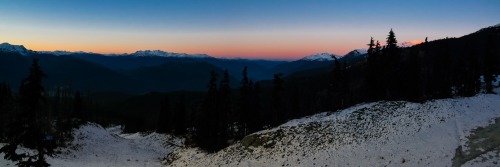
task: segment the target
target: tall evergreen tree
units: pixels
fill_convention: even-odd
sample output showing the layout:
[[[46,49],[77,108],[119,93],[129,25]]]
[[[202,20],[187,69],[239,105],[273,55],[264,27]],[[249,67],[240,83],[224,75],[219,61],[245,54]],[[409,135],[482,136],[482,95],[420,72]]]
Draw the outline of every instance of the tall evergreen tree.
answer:
[[[366,97],[368,101],[373,101],[380,100],[383,93],[383,86],[381,80],[381,79],[384,75],[383,74],[383,67],[383,62],[381,59],[382,55],[380,54],[382,53],[380,44],[378,40],[377,41],[373,50],[373,51],[368,53],[368,62],[365,83],[363,83],[367,86],[365,87]],[[372,38],[369,43],[372,44],[373,40]]]
[[[379,41],[377,39],[374,51],[374,55],[377,56],[381,54],[381,46]]]
[[[375,47],[374,41],[372,36],[371,38],[370,41],[370,43],[366,45],[368,45],[368,50],[367,51],[368,55],[373,55]]]
[[[217,112],[218,108],[217,106],[218,102],[218,95],[217,80],[218,76],[215,71],[211,71],[209,84],[207,85],[208,89],[207,94],[204,101],[202,105],[201,111],[196,124],[196,131],[197,131],[195,139],[197,144],[202,148],[210,152],[218,150],[222,148],[217,140],[218,128],[217,124],[218,124]]]
[[[73,118],[76,118],[80,120],[80,121],[84,121],[86,120],[84,116],[84,105],[83,100],[81,96],[80,92],[77,91],[74,95],[73,104]]]
[[[242,73],[242,79],[240,83],[240,97],[238,110],[239,124],[239,134],[236,138],[241,138],[245,136],[250,133],[249,128],[249,124],[251,120],[249,118],[250,112],[252,112],[250,108],[251,108],[251,91],[252,87],[251,82],[247,75],[247,67],[245,66]]]
[[[161,105],[161,109],[158,117],[158,121],[157,126],[158,124],[157,131],[160,133],[170,133],[172,130],[172,116],[173,114],[171,113],[170,102],[169,98],[166,96],[165,96],[162,101]]]
[[[490,45],[489,49],[488,49],[486,54],[483,56],[484,62],[484,70],[483,74],[484,78],[485,86],[486,93],[494,94],[493,88],[493,84],[496,80],[496,69],[498,65],[497,60],[498,60],[495,56],[495,51],[493,50],[498,48],[492,46],[497,46],[499,45],[495,45],[495,42],[491,36],[488,40],[488,45]]]
[[[223,74],[223,76],[221,80],[219,85],[218,102],[219,109],[217,113],[218,121],[219,119],[218,126],[218,140],[220,143],[220,145],[226,145],[229,137],[228,129],[229,127],[229,116],[231,113],[231,99],[230,95],[231,91],[230,84],[230,80],[228,70],[226,69]]]
[[[402,89],[402,84],[399,84],[402,82],[401,78],[402,72],[401,68],[400,63],[399,47],[397,46],[397,42],[395,34],[391,28],[388,36],[386,41],[386,45],[383,50],[383,57],[380,63],[383,70],[381,80],[382,82],[378,84],[383,87],[385,99],[393,100],[397,98]]]
[[[261,88],[260,90],[260,85],[257,83],[253,84],[252,82],[251,101],[251,112],[249,116],[249,121],[250,119],[249,126],[249,131],[252,133],[257,131],[262,130],[263,125],[261,117],[261,113],[260,96]]]
[[[438,48],[437,51],[437,55],[434,56],[434,61],[432,69],[435,71],[432,79],[434,83],[430,86],[434,89],[429,92],[432,93],[432,98],[447,98],[451,97],[451,80],[450,76],[451,72],[451,62],[450,43],[447,39],[447,41],[444,41],[444,45]]]
[[[0,153],[5,153],[5,158],[12,161],[16,161],[18,166],[28,166],[45,167],[50,166],[45,160],[45,155],[53,155],[55,146],[52,136],[52,128],[46,109],[44,108],[46,100],[43,95],[44,89],[42,85],[42,79],[47,77],[38,64],[38,59],[34,59],[30,69],[30,73],[28,77],[22,81],[19,91],[19,110],[12,120],[14,120],[9,129],[8,138],[8,144],[4,146],[0,149]],[[36,154],[24,153],[20,154],[16,152],[18,146],[23,146],[27,148],[36,150]]]
[[[173,119],[174,125],[173,124],[174,130],[174,134],[178,135],[182,135],[186,134],[186,123],[185,125],[186,119],[186,112],[187,112],[185,103],[183,98],[181,98],[179,102],[176,103],[174,113],[174,121]]]
[[[342,67],[338,59],[334,55],[330,55],[334,60],[333,68],[331,72],[330,82],[330,86],[328,92],[329,97],[331,105],[329,109],[333,111],[337,110],[337,109],[341,108],[341,99],[340,95],[342,78],[341,73],[342,75]],[[373,54],[373,51],[371,51],[371,54]],[[371,41],[373,42],[373,38]]]
[[[275,126],[280,124],[284,122],[286,119],[284,109],[283,98],[284,86],[284,82],[281,77],[284,75],[281,73],[276,73],[275,75],[274,73],[273,86],[273,92],[272,111],[274,119],[272,123],[270,124]]]
[[[4,137],[6,137],[6,131],[10,121],[11,121],[11,115],[14,108],[14,100],[12,94],[11,89],[7,83],[3,82],[1,83],[0,84],[0,142],[3,141]]]
[[[70,140],[72,138],[71,131],[73,127],[73,122],[71,118],[72,118],[74,114],[71,101],[70,99],[73,99],[69,86],[65,86],[63,87],[58,87],[57,89],[57,93],[55,101],[54,109],[53,109],[56,114],[57,118],[56,124],[57,134],[56,138],[57,138],[56,142],[59,144],[64,145],[66,141]]]
[[[301,113],[301,108],[300,99],[299,95],[300,96],[299,88],[294,88],[293,91],[292,95],[290,96],[291,112],[291,116],[292,118],[296,118],[306,115],[303,113]]]
[[[391,29],[387,38],[386,45],[387,52],[388,51],[392,51],[398,48],[397,43],[396,37],[395,34],[392,29]]]

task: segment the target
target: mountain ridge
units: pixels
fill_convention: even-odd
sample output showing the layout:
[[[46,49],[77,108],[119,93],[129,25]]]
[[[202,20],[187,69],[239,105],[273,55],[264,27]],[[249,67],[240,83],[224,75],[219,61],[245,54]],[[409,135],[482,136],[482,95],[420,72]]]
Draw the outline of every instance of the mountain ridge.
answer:
[[[8,52],[12,52],[22,54],[20,55],[26,56],[34,52],[30,50],[29,50],[24,47],[24,45],[15,45],[5,42],[1,44],[0,45],[0,51]]]

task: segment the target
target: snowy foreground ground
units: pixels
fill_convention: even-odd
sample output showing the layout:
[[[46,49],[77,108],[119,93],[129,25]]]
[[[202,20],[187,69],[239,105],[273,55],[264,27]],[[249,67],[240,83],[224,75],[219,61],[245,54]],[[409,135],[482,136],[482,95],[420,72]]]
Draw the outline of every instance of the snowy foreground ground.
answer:
[[[48,163],[55,167],[109,167],[113,166],[120,167],[150,167],[165,166],[161,162],[164,157],[180,146],[182,142],[181,139],[172,137],[168,135],[159,134],[155,133],[145,134],[136,133],[132,134],[120,134],[121,131],[119,127],[114,127],[106,129],[96,124],[88,124],[74,131],[75,139],[70,147],[59,151],[63,152],[52,158],[48,158]],[[0,167],[16,166],[11,162],[3,159],[3,154],[0,154]]]
[[[337,113],[322,113],[308,117],[291,121],[274,129],[262,131],[246,137],[240,142],[214,154],[206,154],[193,148],[177,150],[168,157],[174,160],[171,166],[316,166],[451,166],[458,147],[462,145],[463,154],[467,154],[471,130],[494,123],[494,119],[500,117],[500,95],[481,95],[475,97],[429,101],[423,104],[404,102],[383,102],[363,104],[349,108]],[[485,152],[478,157],[466,162],[463,166],[500,166],[500,159],[497,144],[495,149]],[[500,136],[495,136],[497,140]]]
[[[144,134],[121,134],[118,127],[106,129],[94,124],[86,125],[75,131],[76,137],[72,147],[64,150],[58,156],[48,159],[49,163],[56,167],[77,166],[189,166],[450,166],[454,165],[471,166],[500,166],[500,123],[494,121],[500,117],[500,96],[480,94],[474,97],[430,101],[422,104],[406,102],[382,102],[362,104],[334,113],[322,113],[300,119],[293,120],[276,128],[255,133],[246,137],[241,141],[215,154],[208,154],[195,148],[183,148],[181,139],[156,133]],[[14,166],[11,162],[0,159],[0,166]]]

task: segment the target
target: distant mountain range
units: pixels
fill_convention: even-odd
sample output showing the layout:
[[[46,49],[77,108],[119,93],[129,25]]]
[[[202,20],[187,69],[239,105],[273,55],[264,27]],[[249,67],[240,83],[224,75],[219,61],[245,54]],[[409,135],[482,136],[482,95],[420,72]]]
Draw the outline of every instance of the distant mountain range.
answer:
[[[238,87],[242,76],[242,69],[247,66],[249,78],[255,81],[272,79],[274,73],[282,73],[286,76],[301,71],[332,66],[333,55],[339,58],[350,57],[348,58],[359,57],[365,53],[361,50],[355,50],[343,57],[325,52],[311,55],[295,61],[256,60],[248,59],[231,59],[217,58],[204,54],[192,54],[168,52],[157,50],[143,50],[128,54],[111,54],[107,55],[88,52],[48,51],[34,51],[27,49],[22,45],[14,45],[3,42],[0,46],[0,81],[7,81],[13,88],[17,87],[22,79],[28,75],[28,69],[32,58],[39,58],[42,69],[50,76],[45,81],[48,88],[63,85],[68,85],[77,90],[86,91],[117,91],[135,94],[153,91],[204,90],[209,79],[209,74],[212,70],[221,74],[226,68],[231,76],[231,87]]]
[[[134,53],[130,54],[130,56],[142,57],[151,56],[167,57],[184,58],[211,58],[211,57],[205,54],[193,54],[179,53],[167,52],[159,50],[140,50],[142,51],[137,51]],[[127,56],[127,54],[125,54],[121,56]]]

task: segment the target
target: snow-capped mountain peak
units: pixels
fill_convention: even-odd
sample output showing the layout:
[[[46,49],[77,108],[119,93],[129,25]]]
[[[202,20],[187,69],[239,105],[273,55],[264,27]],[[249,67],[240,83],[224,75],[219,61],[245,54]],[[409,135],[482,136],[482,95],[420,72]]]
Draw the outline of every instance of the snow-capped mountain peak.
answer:
[[[332,55],[338,58],[339,58],[339,56],[331,53],[325,52],[320,52],[322,53],[318,53],[308,56],[307,56],[299,60],[310,61],[333,61]]]
[[[353,50],[348,53],[343,56],[345,57],[353,57],[362,55],[367,54],[367,50],[365,49],[357,49]]]
[[[31,50],[27,50],[23,45],[14,45],[7,43],[3,43],[1,44],[0,45],[0,51],[7,52],[13,52],[18,53],[24,56],[25,56],[29,55],[32,51]]]
[[[139,50],[141,51],[137,51],[134,53],[130,54],[131,56],[142,57],[152,56],[167,57],[187,58],[206,58],[211,57],[205,54],[191,54],[181,53],[167,52],[160,50]]]

